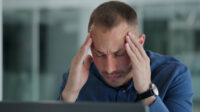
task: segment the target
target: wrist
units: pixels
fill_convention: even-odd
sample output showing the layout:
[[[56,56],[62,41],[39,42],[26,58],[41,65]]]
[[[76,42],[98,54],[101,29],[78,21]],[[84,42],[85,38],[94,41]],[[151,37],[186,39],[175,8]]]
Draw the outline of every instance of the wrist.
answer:
[[[150,89],[151,85],[151,82],[147,84],[146,85],[141,87],[137,90],[136,90],[138,93],[139,94],[143,93]]]
[[[75,102],[79,94],[79,91],[69,90],[71,89],[65,88],[62,93],[62,98],[61,96],[62,100],[63,101],[70,102],[74,103],[72,102]]]
[[[150,105],[155,101],[157,95],[158,97],[159,93],[158,89],[154,83],[150,84],[150,85],[149,89],[144,92],[140,93],[137,94],[136,102],[137,101],[139,101],[140,100],[143,104]]]
[[[146,105],[151,106],[156,99],[156,96],[152,96],[147,98],[146,98],[140,101],[142,102],[142,103]]]

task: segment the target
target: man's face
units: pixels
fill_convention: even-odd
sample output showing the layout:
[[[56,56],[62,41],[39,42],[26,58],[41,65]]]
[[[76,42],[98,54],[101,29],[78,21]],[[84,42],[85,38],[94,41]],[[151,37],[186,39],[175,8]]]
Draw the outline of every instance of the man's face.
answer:
[[[98,26],[93,26],[91,30],[91,34],[93,42],[91,49],[93,57],[93,60],[98,70],[104,79],[107,83],[108,84],[113,87],[117,87],[121,86],[125,84],[131,80],[131,76],[127,74],[131,71],[131,64],[130,59],[125,49],[125,36],[126,36],[128,32],[132,31],[133,29],[124,22],[121,22],[120,24],[113,28],[109,30],[106,30],[106,28]]]

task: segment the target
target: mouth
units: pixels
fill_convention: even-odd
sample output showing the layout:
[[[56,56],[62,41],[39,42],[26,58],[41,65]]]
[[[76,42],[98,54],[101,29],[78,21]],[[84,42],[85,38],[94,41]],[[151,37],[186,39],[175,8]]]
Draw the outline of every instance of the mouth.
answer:
[[[117,80],[122,76],[120,75],[108,75],[107,74],[106,79],[113,81]]]

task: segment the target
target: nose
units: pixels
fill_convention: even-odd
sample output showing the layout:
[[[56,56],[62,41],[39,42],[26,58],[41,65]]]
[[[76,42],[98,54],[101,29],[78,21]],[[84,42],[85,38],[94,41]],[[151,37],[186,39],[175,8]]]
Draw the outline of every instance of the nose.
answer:
[[[105,68],[107,73],[109,73],[109,74],[115,71],[116,71],[117,67],[117,61],[114,57],[110,56],[107,56],[106,61]]]

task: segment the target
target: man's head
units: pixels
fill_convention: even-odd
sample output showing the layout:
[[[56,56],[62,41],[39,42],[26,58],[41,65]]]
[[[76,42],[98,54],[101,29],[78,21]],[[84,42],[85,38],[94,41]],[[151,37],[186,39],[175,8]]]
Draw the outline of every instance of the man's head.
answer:
[[[93,42],[91,49],[93,57],[94,62],[98,70],[107,83],[111,86],[116,87],[122,86],[126,84],[131,80],[132,76],[128,75],[128,74],[132,69],[130,59],[125,49],[125,36],[126,36],[128,32],[132,32],[136,37],[139,37],[138,41],[142,44],[143,44],[145,39],[144,35],[139,36],[138,24],[137,17],[136,13],[133,8],[132,8],[126,4],[118,1],[111,1],[102,4],[95,9],[91,15],[88,27],[88,31],[91,35]]]
[[[138,26],[137,15],[134,9],[132,8],[128,5],[122,2],[116,1],[109,1],[111,2],[106,2],[97,7],[92,13],[90,17],[88,28],[88,32],[90,32],[91,28],[94,26],[102,26],[106,29],[104,30],[109,30],[118,25],[122,22],[125,22],[130,26],[134,27],[135,29],[134,28],[135,33],[138,33]]]

